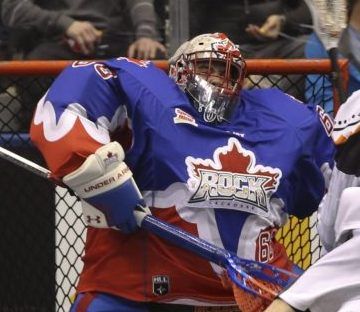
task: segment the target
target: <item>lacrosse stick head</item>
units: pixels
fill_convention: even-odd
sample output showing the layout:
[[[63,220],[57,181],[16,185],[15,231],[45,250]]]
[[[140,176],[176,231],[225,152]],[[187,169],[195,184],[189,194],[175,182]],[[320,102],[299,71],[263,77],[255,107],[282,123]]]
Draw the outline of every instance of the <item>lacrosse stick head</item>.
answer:
[[[226,268],[228,277],[236,286],[253,295],[261,298],[267,302],[273,301],[280,291],[286,287],[290,283],[296,279],[298,275],[290,271],[278,268],[272,265],[251,260],[240,258],[233,255],[230,255],[227,260]]]
[[[314,30],[318,36],[324,46],[327,50],[337,47],[342,31],[346,28],[347,22],[347,7],[346,0],[305,0],[311,12],[314,26]]]

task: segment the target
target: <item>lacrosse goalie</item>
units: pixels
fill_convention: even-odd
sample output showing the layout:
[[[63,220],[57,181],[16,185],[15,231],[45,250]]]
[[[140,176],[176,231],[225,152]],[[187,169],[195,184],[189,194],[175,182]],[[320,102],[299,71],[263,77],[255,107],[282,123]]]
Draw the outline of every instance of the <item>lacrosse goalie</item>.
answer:
[[[71,310],[92,312],[111,311],[149,312],[154,311],[238,311],[232,289],[224,287],[221,280],[225,271],[218,266],[137,227],[133,214],[135,207],[148,206],[153,215],[204,239],[241,257],[271,264],[289,270],[297,269],[288,258],[285,249],[275,238],[278,228],[285,224],[290,213],[301,218],[310,215],[317,208],[325,189],[321,166],[332,162],[333,146],[315,109],[300,102],[277,89],[241,90],[246,70],[246,64],[238,48],[224,33],[202,34],[184,43],[170,60],[170,78],[151,62],[121,57],[104,61],[74,62],[59,75],[37,106],[31,128],[31,138],[42,153],[51,172],[58,177],[81,198],[84,220],[88,226],[83,268],[77,288],[77,296]],[[243,299],[253,301],[254,295]]]

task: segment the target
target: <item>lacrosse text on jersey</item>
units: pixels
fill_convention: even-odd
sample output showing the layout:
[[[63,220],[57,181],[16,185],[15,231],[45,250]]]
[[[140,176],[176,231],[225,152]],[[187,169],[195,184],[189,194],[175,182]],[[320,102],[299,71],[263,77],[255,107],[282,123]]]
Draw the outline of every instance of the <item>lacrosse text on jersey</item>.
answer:
[[[280,169],[257,165],[255,155],[250,151],[243,148],[237,139],[230,138],[227,146],[217,148],[214,153],[213,159],[195,159],[192,157],[187,157],[186,162],[189,175],[188,185],[193,194],[189,201],[190,206],[204,206],[215,208],[222,208],[239,210],[262,215],[268,213],[269,201],[271,196],[277,189],[281,175]]]

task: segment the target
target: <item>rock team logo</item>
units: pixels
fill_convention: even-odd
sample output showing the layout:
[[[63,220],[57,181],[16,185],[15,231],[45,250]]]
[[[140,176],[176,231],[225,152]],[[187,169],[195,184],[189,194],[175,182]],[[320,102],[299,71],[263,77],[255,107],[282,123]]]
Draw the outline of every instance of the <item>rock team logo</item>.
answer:
[[[193,194],[189,201],[189,206],[200,207],[205,207],[233,209],[264,215],[268,212],[269,201],[272,194],[277,190],[282,173],[278,168],[272,168],[256,164],[256,158],[253,152],[243,148],[238,140],[234,138],[230,138],[227,146],[221,147],[215,150],[213,159],[196,159],[190,156],[186,158],[186,162],[189,174],[188,185]]]

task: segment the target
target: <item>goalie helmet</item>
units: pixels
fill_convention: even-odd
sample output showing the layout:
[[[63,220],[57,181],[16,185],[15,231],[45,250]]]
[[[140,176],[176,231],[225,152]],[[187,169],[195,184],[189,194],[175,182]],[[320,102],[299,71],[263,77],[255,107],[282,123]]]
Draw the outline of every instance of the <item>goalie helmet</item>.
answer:
[[[169,75],[191,98],[195,107],[202,115],[205,121],[209,123],[218,123],[224,121],[228,121],[235,106],[238,101],[239,96],[246,70],[246,65],[237,46],[223,33],[213,33],[200,35],[182,44],[170,59],[170,70]]]

